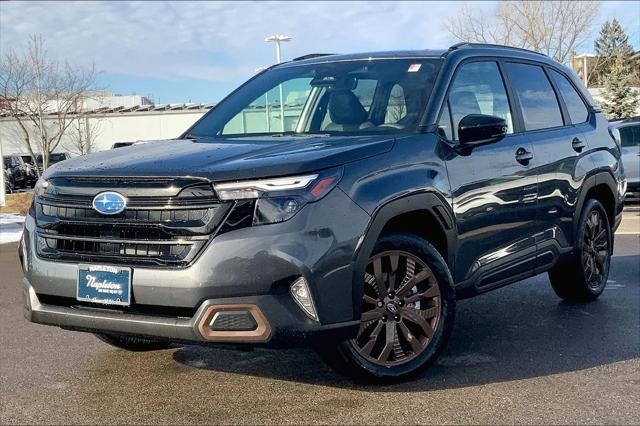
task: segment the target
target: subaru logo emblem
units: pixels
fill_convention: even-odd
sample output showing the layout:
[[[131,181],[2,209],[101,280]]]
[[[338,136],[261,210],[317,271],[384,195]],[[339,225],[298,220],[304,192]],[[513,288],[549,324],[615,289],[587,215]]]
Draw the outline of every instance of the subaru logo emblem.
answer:
[[[117,214],[121,212],[125,209],[126,205],[126,198],[120,194],[115,192],[103,192],[96,195],[93,200],[92,205],[94,210],[101,214],[106,215],[113,215]]]

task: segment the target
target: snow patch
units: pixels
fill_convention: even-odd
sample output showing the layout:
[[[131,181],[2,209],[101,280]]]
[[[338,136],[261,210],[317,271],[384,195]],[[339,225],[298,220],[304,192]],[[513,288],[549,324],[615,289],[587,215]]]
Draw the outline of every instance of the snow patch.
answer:
[[[25,220],[25,216],[14,214],[0,214],[0,244],[10,243],[19,241],[22,235],[23,228]]]

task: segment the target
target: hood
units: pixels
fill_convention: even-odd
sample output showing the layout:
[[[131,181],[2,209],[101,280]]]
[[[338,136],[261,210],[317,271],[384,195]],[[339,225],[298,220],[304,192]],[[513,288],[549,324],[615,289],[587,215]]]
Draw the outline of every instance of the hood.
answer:
[[[215,181],[234,180],[296,174],[337,166],[387,152],[393,147],[394,137],[387,135],[367,136],[292,136],[215,139],[185,139],[152,141],[77,157],[57,164],[45,172],[44,178],[65,176],[118,177],[198,177]]]

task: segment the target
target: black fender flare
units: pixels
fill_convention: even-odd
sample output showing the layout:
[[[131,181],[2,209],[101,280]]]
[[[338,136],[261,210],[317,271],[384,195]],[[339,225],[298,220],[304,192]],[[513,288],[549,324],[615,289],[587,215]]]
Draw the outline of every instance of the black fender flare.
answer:
[[[447,239],[447,254],[444,259],[451,268],[454,263],[457,241],[457,234],[452,207],[441,194],[433,192],[421,192],[402,196],[389,201],[377,208],[374,212],[364,235],[354,254],[353,262],[354,266],[353,271],[352,289],[354,312],[354,319],[359,319],[363,292],[362,278],[364,275],[367,264],[376,242],[380,236],[385,225],[393,218],[403,214],[424,210],[429,211],[441,225]]]
[[[574,213],[573,224],[573,236],[577,235],[577,229],[588,192],[593,188],[600,185],[606,185],[610,190],[614,198],[615,205],[614,206],[614,214],[616,213],[615,210],[619,201],[617,183],[615,178],[612,173],[603,171],[592,174],[586,177],[582,185]],[[609,219],[613,225],[615,220],[615,216]],[[574,240],[571,244],[575,244]]]

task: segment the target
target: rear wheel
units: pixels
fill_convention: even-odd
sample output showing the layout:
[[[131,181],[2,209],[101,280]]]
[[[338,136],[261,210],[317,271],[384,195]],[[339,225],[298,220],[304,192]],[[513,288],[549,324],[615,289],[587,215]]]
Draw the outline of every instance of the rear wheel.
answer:
[[[139,352],[167,349],[171,347],[170,343],[151,339],[131,336],[107,334],[95,334],[100,340],[112,346],[125,350]]]
[[[570,260],[553,268],[549,273],[549,277],[554,290],[559,297],[572,302],[586,302],[594,300],[604,291],[608,278],[612,248],[612,232],[605,209],[599,201],[593,199],[587,201],[579,223],[575,250]]]
[[[323,348],[319,352],[328,363],[339,371],[368,381],[387,382],[409,378],[432,364],[444,348],[453,324],[455,308],[455,298],[451,277],[446,264],[436,249],[426,241],[409,234],[390,234],[380,238],[367,265],[364,277],[364,290],[360,328],[356,337],[330,348]]]

